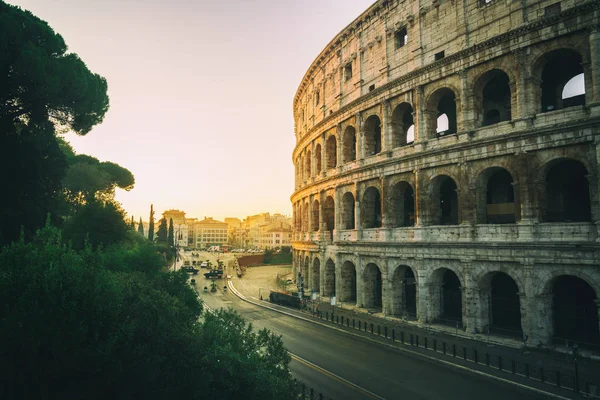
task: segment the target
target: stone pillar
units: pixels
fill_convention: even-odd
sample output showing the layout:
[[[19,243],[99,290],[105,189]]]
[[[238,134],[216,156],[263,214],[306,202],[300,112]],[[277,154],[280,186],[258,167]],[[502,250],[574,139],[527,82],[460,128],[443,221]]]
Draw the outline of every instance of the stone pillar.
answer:
[[[382,228],[387,228],[386,213],[386,208],[387,210],[386,203],[387,203],[386,198],[386,180],[385,176],[381,176],[380,179],[380,184],[381,208]]]
[[[586,81],[586,104],[591,104],[600,102],[600,26],[592,26],[589,37],[590,53],[589,67],[587,73],[589,70],[590,81],[590,85],[589,87]]]
[[[529,336],[528,344],[531,346],[536,346],[539,344],[551,344],[552,340],[553,331],[552,298],[552,294],[541,294],[534,297],[533,304],[532,303],[535,314],[532,319],[535,324]]]
[[[355,267],[356,269],[356,303],[360,308],[364,307],[364,298],[363,300],[364,292],[364,282],[362,277],[364,268],[362,264],[362,257],[358,254],[355,253],[356,261]]]
[[[360,208],[360,203],[358,200],[358,194],[355,203],[355,228],[360,236],[362,229],[361,212]]]
[[[424,86],[421,85],[416,88],[416,118],[413,119],[415,123],[415,143],[427,142],[427,137],[426,130],[427,130],[424,111],[425,111],[424,96]]]
[[[599,331],[600,329],[600,300],[598,300],[600,299],[594,300],[595,304],[596,304],[598,317],[599,325]]]
[[[460,70],[459,75],[461,80],[460,95],[460,109],[457,109],[457,131],[469,131],[475,128],[476,124],[476,115],[474,103],[474,94],[468,80],[468,74],[466,70]],[[458,120],[459,115],[462,117]]]
[[[356,129],[356,159],[357,161],[364,158],[363,150],[364,148],[363,144],[364,140],[363,141],[364,133],[364,129],[362,121],[362,117],[360,113],[355,113]]]
[[[595,222],[597,230],[596,234],[597,236],[597,241],[600,241],[600,234],[599,230],[600,222],[600,174],[595,175],[597,176],[591,175],[588,177],[589,185],[590,199],[591,217],[593,222]],[[600,138],[596,137],[595,140],[595,148],[596,168],[600,167]]]
[[[382,276],[382,310],[384,317],[392,314],[392,309],[390,300],[393,291],[392,288],[392,281],[385,276]]]
[[[381,146],[382,144],[381,152],[391,151],[393,149],[392,140],[392,129],[391,106],[389,100],[385,100],[380,105],[382,112],[382,131]]]
[[[531,76],[530,65],[530,61],[525,49],[520,49],[515,51],[515,61],[517,72],[517,83],[516,87],[517,93],[517,107],[513,113],[512,111],[512,119],[519,118],[531,118],[537,113],[540,106],[540,97],[536,96],[536,94],[539,90],[539,80],[535,79]]]
[[[342,156],[343,149],[342,148],[343,143],[342,142],[342,131],[341,124],[337,124],[336,129],[336,168],[343,165]]]

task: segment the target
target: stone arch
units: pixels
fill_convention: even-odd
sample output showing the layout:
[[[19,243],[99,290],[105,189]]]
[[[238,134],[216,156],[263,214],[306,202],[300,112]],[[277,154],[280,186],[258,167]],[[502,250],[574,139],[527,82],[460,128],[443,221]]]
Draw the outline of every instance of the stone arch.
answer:
[[[401,181],[394,184],[391,188],[391,195],[389,204],[385,210],[386,214],[386,226],[393,228],[400,227],[407,227],[415,225],[415,200],[414,191],[412,185],[405,181]]]
[[[368,157],[380,153],[382,149],[382,136],[381,121],[378,115],[374,114],[368,117],[365,121],[363,125],[363,157]]]
[[[483,73],[475,80],[474,91],[476,118],[478,126],[489,126],[504,121],[510,121],[512,118],[512,107],[515,96],[510,86],[514,86],[514,79],[511,80],[508,74],[503,70],[497,68],[493,68]]]
[[[392,147],[399,147],[414,142],[414,130],[413,109],[410,103],[404,102],[395,107],[392,113]]]
[[[311,275],[311,279],[310,286],[311,290],[320,293],[320,261],[318,257],[315,257],[313,261]]]
[[[524,291],[518,280],[508,271],[489,271],[479,280],[479,287],[481,291],[481,295],[479,300],[482,311],[483,330],[494,334],[521,337],[523,333],[520,296]]]
[[[499,224],[514,223],[519,220],[520,214],[518,194],[514,187],[515,181],[512,174],[506,168],[494,166],[487,168],[479,174],[477,181],[476,196],[477,223],[482,224]]]
[[[430,277],[431,286],[432,320],[439,322],[452,325],[457,324],[462,327],[462,282],[459,275],[452,269],[443,267],[435,270]]]
[[[448,175],[438,175],[431,180],[431,193],[432,220],[434,225],[457,225],[460,219],[459,213],[458,188],[456,181]]]
[[[301,266],[301,275],[303,279],[303,288],[305,289],[308,287],[309,283],[308,278],[309,276],[310,258],[307,254],[303,260],[303,262]]]
[[[312,209],[312,218],[311,225],[312,231],[319,231],[320,208],[320,204],[318,200],[316,198],[313,202]]]
[[[350,192],[346,192],[342,197],[341,219],[342,229],[344,230],[355,229],[355,202],[354,195]]]
[[[321,145],[320,143],[315,146],[314,158],[315,162],[315,174],[318,175],[322,172],[322,152]]]
[[[392,278],[391,306],[390,313],[396,316],[401,316],[407,319],[417,319],[417,276],[414,271],[410,266],[402,265],[398,265],[394,271]]]
[[[361,209],[362,221],[362,229],[378,228],[382,227],[382,202],[379,189],[373,186],[369,186],[365,191],[362,197]]]
[[[544,286],[544,291],[551,296],[551,306],[553,333],[554,342],[564,343],[565,341],[578,342],[582,344],[600,344],[600,328],[598,310],[599,305],[598,296],[599,291],[598,284],[586,275],[575,270],[570,270],[565,273],[554,273],[552,277]]]
[[[304,232],[308,232],[309,222],[309,211],[308,202],[304,202],[303,209],[303,224],[302,231]]]
[[[368,263],[365,267],[362,275],[363,285],[363,307],[368,308],[381,308],[383,303],[383,285],[382,272],[378,265],[374,263]]]
[[[532,70],[533,74],[539,81],[540,85],[536,89],[538,102],[538,110],[542,112],[546,112],[565,108],[577,105],[585,105],[585,93],[574,97],[566,98],[562,97],[564,86],[574,77],[584,73],[583,65],[584,61],[583,53],[577,49],[566,47],[561,47],[545,52],[534,61]]]
[[[569,158],[559,158],[551,161],[544,169],[546,173],[544,181],[544,191],[542,195],[541,209],[544,222],[582,222],[591,220],[591,206],[589,184],[587,175],[588,171],[582,162]]]
[[[347,303],[356,303],[357,299],[357,273],[355,265],[350,261],[345,261],[342,266],[341,271],[341,286],[340,301]]]
[[[457,108],[456,104],[457,98],[456,93],[458,92],[448,87],[443,87],[434,91],[429,97],[426,103],[427,105],[427,126],[431,127],[429,137],[441,136],[456,133],[458,128],[457,113]],[[447,116],[447,126],[443,127],[441,124],[441,119],[443,116]]]
[[[326,145],[326,168],[331,169],[336,168],[337,164],[337,141],[335,135],[331,135],[327,138]]]
[[[352,162],[356,160],[357,150],[357,141],[356,130],[353,126],[349,125],[344,129],[343,137],[342,162],[347,163]]]
[[[330,257],[326,262],[324,272],[324,280],[323,278],[324,285],[322,295],[330,297],[335,295],[335,283],[336,279],[335,272],[335,263]]]
[[[311,152],[309,149],[306,154],[305,165],[305,176],[308,178],[310,178],[312,174],[311,173],[311,165],[312,159]]]
[[[332,232],[335,228],[335,204],[334,200],[332,196],[328,196],[325,201],[323,207],[323,217],[325,225],[326,231]]]

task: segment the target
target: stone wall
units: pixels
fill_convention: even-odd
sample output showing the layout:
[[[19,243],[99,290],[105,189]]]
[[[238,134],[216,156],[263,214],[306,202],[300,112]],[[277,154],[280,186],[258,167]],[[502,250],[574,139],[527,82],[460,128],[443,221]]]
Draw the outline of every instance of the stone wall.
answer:
[[[500,0],[455,2],[438,0],[411,2],[378,1],[332,40],[308,69],[294,100],[296,143],[292,158],[296,168],[295,190],[291,198],[294,212],[294,269],[305,277],[308,286],[325,296],[334,295],[365,308],[379,309],[385,314],[419,319],[422,323],[456,323],[468,332],[524,334],[534,343],[549,343],[559,338],[600,344],[600,244],[597,225],[600,220],[600,64],[599,3],[588,1],[544,1],[521,3]],[[564,86],[582,75],[585,92],[574,96],[562,93]],[[569,306],[585,311],[586,317],[570,321]]]

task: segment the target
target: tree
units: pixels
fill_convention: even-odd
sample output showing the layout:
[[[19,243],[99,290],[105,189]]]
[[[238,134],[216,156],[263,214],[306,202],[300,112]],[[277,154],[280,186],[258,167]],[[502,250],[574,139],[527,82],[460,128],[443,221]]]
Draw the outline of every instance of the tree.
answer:
[[[0,245],[17,239],[22,226],[27,237],[32,235],[35,230],[43,226],[48,213],[54,211],[61,193],[61,181],[66,171],[66,161],[56,137],[56,131],[70,130],[82,136],[90,131],[93,126],[101,122],[108,108],[107,84],[104,78],[91,72],[75,53],[67,53],[67,47],[62,37],[54,32],[46,23],[30,13],[0,0],[0,110],[0,188],[11,196],[0,196]]]
[[[131,216],[130,227],[131,230],[135,230],[135,225],[134,218],[135,217]]]
[[[169,247],[174,248],[175,245],[174,240],[174,227],[173,220],[171,217],[169,221],[168,238],[168,243]]]
[[[143,224],[141,216],[138,224],[138,233],[143,236],[144,236],[144,229]]]
[[[150,242],[154,242],[154,214],[153,205],[151,204],[150,214],[148,232],[148,239]]]
[[[92,201],[86,204],[71,218],[67,220],[64,226],[63,233],[65,239],[71,241],[74,248],[79,250],[85,247],[86,242],[90,244],[94,249],[101,245],[104,247],[124,241],[126,237],[129,227],[125,221],[124,213],[117,203],[111,202]]]
[[[159,227],[157,233],[157,242],[161,244],[167,244],[168,235],[168,231],[166,218],[162,217],[159,221]]]

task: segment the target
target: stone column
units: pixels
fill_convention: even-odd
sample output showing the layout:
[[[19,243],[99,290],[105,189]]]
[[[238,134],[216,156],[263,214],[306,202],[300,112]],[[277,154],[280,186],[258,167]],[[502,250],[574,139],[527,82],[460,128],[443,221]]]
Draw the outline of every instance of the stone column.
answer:
[[[364,293],[364,283],[362,277],[364,268],[362,264],[362,258],[359,254],[355,253],[356,261],[355,267],[356,269],[356,302],[357,306],[364,307],[364,301],[363,297]]]
[[[383,117],[382,126],[382,136],[381,141],[382,147],[381,152],[391,151],[393,149],[392,140],[392,136],[393,128],[392,130],[391,106],[389,100],[385,100],[380,105],[382,112],[382,119]]]
[[[360,113],[355,113],[356,131],[356,159],[357,161],[364,158],[363,151],[364,146],[363,145],[364,129],[362,121],[362,117]]]
[[[337,124],[336,129],[336,168],[341,166],[343,165],[342,156],[342,151],[343,153],[342,146],[343,146],[342,139],[342,131],[341,124]]]
[[[586,84],[586,104],[591,104],[600,102],[600,27],[597,25],[592,27],[589,35],[590,53],[589,67],[590,84],[591,88]]]
[[[392,288],[392,281],[386,277],[382,277],[382,310],[384,317],[392,314],[392,309],[390,299],[393,291]]]
[[[360,207],[360,202],[358,199],[358,194],[355,203],[355,229],[357,230],[358,234],[358,238],[360,237],[360,233],[362,230],[361,212]]]
[[[594,300],[595,304],[596,304],[598,317],[599,325],[599,330],[600,328],[600,300],[596,299],[598,300]]]
[[[468,80],[468,74],[466,70],[460,70],[459,75],[461,80],[460,97],[460,109],[457,109],[457,131],[469,131],[475,128],[476,124],[476,115],[474,104],[474,95]],[[459,114],[461,117],[459,121],[458,118]]]
[[[421,85],[416,88],[416,118],[413,119],[415,123],[415,143],[427,142],[427,128],[425,118],[424,90],[424,86]]]

